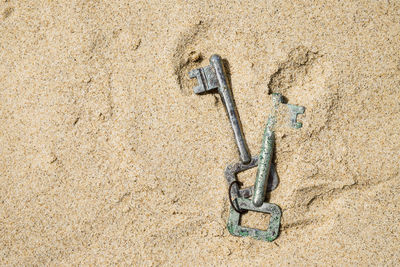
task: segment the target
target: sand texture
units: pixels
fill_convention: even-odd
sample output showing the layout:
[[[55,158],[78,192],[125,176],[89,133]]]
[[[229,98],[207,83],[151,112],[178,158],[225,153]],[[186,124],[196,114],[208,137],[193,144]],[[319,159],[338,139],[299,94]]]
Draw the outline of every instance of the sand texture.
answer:
[[[342,265],[400,266],[400,1],[228,1],[65,1],[29,1],[1,0],[0,5],[0,265],[7,265],[175,265],[284,266]],[[233,92],[251,154],[259,154],[262,135],[271,105],[269,92],[281,92],[291,104],[306,106],[306,113],[298,117],[304,128],[277,133],[275,160],[281,184],[269,195],[269,201],[280,206],[283,211],[280,237],[271,243],[230,236],[226,228],[229,205],[224,170],[227,165],[238,161],[238,152],[224,107],[218,94],[195,95],[192,89],[196,82],[188,78],[188,70],[208,65],[208,57],[217,52],[227,61]],[[269,216],[248,212],[241,221],[247,226],[266,228]],[[246,187],[254,183],[256,168],[238,175]]]

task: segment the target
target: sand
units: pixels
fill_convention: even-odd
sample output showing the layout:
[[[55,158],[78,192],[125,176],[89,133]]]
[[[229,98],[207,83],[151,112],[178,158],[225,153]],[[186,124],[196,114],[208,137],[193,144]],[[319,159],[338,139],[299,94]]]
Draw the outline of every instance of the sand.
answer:
[[[271,266],[349,265],[394,266],[400,264],[400,103],[400,3],[395,1],[256,1],[249,3],[234,1],[29,1],[3,0],[0,6],[0,265],[188,265]],[[233,92],[252,156],[259,153],[262,135],[270,108],[270,92],[281,92],[290,103],[306,106],[306,114],[299,116],[304,128],[277,135],[275,160],[280,180],[279,187],[271,193],[269,201],[280,206],[283,211],[280,237],[271,243],[230,236],[226,228],[229,204],[223,172],[227,165],[238,161],[237,150],[223,104],[217,94],[195,95],[192,89],[196,82],[188,78],[187,71],[208,64],[208,57],[217,52],[228,62]],[[243,225],[266,229],[268,215],[249,213],[244,216]],[[245,185],[253,185],[256,169],[238,175]]]

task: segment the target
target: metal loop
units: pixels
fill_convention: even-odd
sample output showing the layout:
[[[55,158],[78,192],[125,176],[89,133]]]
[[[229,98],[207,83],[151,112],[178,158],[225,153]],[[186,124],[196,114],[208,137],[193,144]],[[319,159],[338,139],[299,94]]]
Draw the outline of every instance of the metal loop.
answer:
[[[230,203],[233,209],[237,212],[241,214],[245,213],[246,212],[248,211],[239,208],[239,207],[237,208],[233,203],[232,197],[231,194],[231,190],[233,185],[236,184],[241,187],[242,183],[236,180],[234,181],[232,181],[229,186],[228,193]]]

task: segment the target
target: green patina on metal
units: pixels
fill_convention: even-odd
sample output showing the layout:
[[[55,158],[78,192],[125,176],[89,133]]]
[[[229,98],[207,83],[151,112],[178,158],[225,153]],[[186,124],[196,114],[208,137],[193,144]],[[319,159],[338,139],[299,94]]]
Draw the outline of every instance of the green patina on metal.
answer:
[[[258,240],[271,241],[275,240],[279,234],[281,211],[278,205],[270,203],[264,202],[268,178],[270,173],[275,142],[275,127],[278,121],[278,112],[281,107],[287,107],[289,115],[289,126],[296,129],[303,127],[301,122],[297,122],[297,115],[304,113],[305,107],[288,104],[284,104],[282,95],[274,93],[272,97],[273,106],[265,128],[261,149],[258,159],[258,168],[254,186],[252,199],[241,197],[235,198],[236,206],[245,211],[253,211],[271,214],[270,222],[267,230],[261,230],[253,228],[244,227],[240,225],[241,213],[240,213],[231,207],[227,227],[229,231],[232,235],[244,237],[245,236],[250,236]]]
[[[297,115],[299,114],[303,114],[305,110],[306,109],[302,106],[300,106],[289,104],[287,104],[287,106],[289,110],[291,127],[298,129],[302,127],[302,123],[301,122],[297,122]]]
[[[273,154],[273,150],[275,141],[274,128],[277,121],[277,115],[276,115],[279,105],[282,101],[282,96],[279,94],[273,94],[272,97],[273,105],[271,113],[268,118],[263,137],[261,151],[259,155],[259,163],[255,181],[254,188],[253,202],[254,206],[258,207],[262,205],[264,201],[268,175],[269,175],[272,158]]]
[[[260,207],[255,207],[250,199],[238,197],[236,200],[241,209],[258,212],[266,213],[271,214],[269,225],[267,230],[263,230],[241,226],[240,223],[241,218],[241,214],[237,212],[231,207],[228,221],[227,226],[228,230],[232,235],[237,236],[244,237],[249,236],[258,240],[269,241],[269,242],[273,241],[278,237],[279,233],[281,215],[281,211],[279,207],[275,204],[269,203],[264,202]]]
[[[259,163],[255,182],[254,187],[253,204],[258,207],[262,205],[265,199],[266,187],[268,176],[270,172],[270,168],[272,159],[275,142],[275,126],[277,122],[277,116],[279,108],[283,106],[287,107],[289,111],[289,116],[290,126],[297,129],[302,127],[302,123],[297,122],[297,115],[304,113],[304,107],[295,105],[287,104],[283,104],[283,98],[281,94],[275,93],[272,96],[273,105],[271,113],[268,118],[264,133],[263,138],[261,149],[259,156]]]
[[[259,156],[252,157],[246,143],[236,107],[228,80],[226,75],[226,71],[221,57],[217,55],[210,56],[210,65],[205,67],[195,69],[189,72],[189,78],[197,78],[198,84],[194,89],[195,94],[203,94],[217,89],[225,106],[233,131],[235,140],[238,147],[240,162],[236,164],[230,165],[225,169],[225,174],[229,187],[231,204],[235,203],[236,210],[231,207],[229,218],[227,226],[230,233],[236,236],[250,236],[257,239],[267,241],[272,241],[276,239],[279,234],[281,211],[279,207],[275,204],[264,202],[265,198],[265,194],[267,190],[272,191],[278,184],[278,176],[275,168],[272,162],[273,152],[275,144],[275,128],[277,124],[281,125],[280,119],[282,114],[289,114],[289,125],[293,128],[297,129],[302,127],[302,123],[297,121],[298,114],[304,113],[304,107],[283,103],[283,98],[281,94],[275,93],[271,94],[273,104],[271,109],[271,113],[268,118],[263,137],[261,149]],[[272,214],[267,231],[251,228],[240,226],[241,211],[252,211]],[[258,169],[254,186],[240,189],[237,182],[236,174],[240,172],[254,167],[258,165]],[[281,106],[288,109],[282,112]],[[232,196],[237,199],[232,200]]]

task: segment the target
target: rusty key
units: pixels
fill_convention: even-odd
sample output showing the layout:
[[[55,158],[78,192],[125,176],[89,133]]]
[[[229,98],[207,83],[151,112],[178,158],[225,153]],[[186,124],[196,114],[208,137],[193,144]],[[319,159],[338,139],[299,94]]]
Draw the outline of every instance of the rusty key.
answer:
[[[244,134],[242,130],[237,110],[234,102],[232,92],[227,80],[225,70],[220,55],[212,55],[210,58],[210,65],[202,68],[195,69],[189,72],[189,78],[197,78],[199,84],[194,89],[195,94],[201,94],[216,89],[220,95],[225,107],[234,133],[234,137],[238,148],[241,162],[245,164],[250,162],[251,156],[245,140]]]

